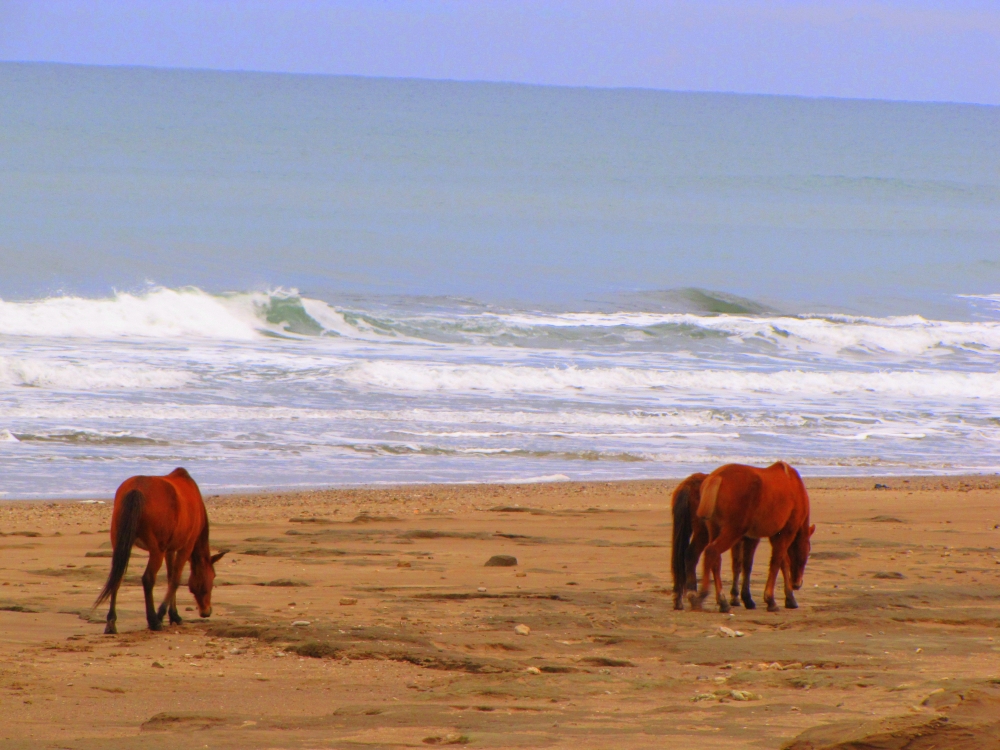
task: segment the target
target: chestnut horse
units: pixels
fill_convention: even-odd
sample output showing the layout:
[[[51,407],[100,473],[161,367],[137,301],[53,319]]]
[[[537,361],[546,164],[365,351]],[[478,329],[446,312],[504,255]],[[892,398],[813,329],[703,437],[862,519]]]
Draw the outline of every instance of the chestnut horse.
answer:
[[[690,597],[693,606],[699,606],[708,595],[709,575],[713,575],[720,612],[729,611],[729,605],[722,596],[721,573],[721,554],[746,537],[753,539],[769,538],[772,549],[769,569],[764,595],[768,611],[779,611],[773,595],[779,569],[783,576],[786,608],[792,609],[797,607],[793,591],[801,588],[806,564],[811,547],[810,539],[815,529],[809,522],[809,498],[799,473],[785,462],[780,461],[764,469],[738,464],[729,464],[718,468],[703,481],[697,515],[706,522],[710,539],[704,551],[705,558],[700,591]]]
[[[696,591],[698,586],[696,578],[697,562],[709,540],[708,528],[704,520],[697,516],[702,483],[708,477],[703,473],[695,473],[685,479],[675,488],[672,498],[673,530],[672,551],[672,565],[674,600],[674,609],[683,611],[683,598],[686,591]],[[731,551],[733,579],[730,595],[730,605],[739,607],[741,600],[747,609],[755,609],[750,590],[750,580],[755,552],[759,539],[746,538],[736,542]],[[742,588],[739,582],[742,574]]]
[[[111,527],[113,554],[110,574],[94,606],[111,597],[105,633],[116,634],[116,603],[117,593],[128,566],[133,545],[149,552],[148,562],[142,579],[149,630],[161,631],[163,616],[169,612],[170,624],[179,624],[181,619],[177,611],[176,594],[184,567],[190,561],[191,569],[189,588],[195,598],[201,618],[212,614],[211,593],[215,576],[214,565],[226,552],[211,555],[209,544],[209,526],[206,509],[198,486],[185,469],[179,467],[166,476],[134,476],[122,483],[116,492]],[[164,559],[167,566],[167,592],[158,610],[154,608],[153,589],[158,571]]]

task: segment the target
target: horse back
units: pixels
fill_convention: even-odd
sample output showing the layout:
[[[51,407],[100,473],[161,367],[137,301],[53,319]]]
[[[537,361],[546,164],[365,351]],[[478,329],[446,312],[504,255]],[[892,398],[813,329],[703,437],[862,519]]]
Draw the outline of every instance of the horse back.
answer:
[[[144,497],[143,510],[139,526],[138,539],[146,549],[153,545],[165,551],[191,547],[200,538],[207,523],[207,517],[200,491],[195,482],[185,470],[178,469],[166,476],[134,476],[122,483],[116,494],[115,509],[112,521],[112,534],[121,510],[121,501],[131,490],[138,490]]]

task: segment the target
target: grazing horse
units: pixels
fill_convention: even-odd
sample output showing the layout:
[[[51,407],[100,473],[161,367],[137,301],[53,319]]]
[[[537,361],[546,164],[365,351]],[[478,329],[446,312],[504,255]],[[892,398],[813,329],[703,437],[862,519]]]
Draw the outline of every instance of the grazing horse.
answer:
[[[709,540],[708,528],[704,520],[697,516],[701,487],[708,474],[695,473],[685,479],[675,488],[672,498],[673,528],[672,555],[672,565],[674,600],[674,609],[683,611],[683,598],[686,591],[696,591],[698,586],[696,578],[697,562]],[[731,551],[733,579],[730,595],[730,605],[740,606],[741,599],[747,609],[755,609],[750,590],[750,580],[755,552],[759,539],[745,538],[736,542]],[[743,584],[740,588],[740,576]]]
[[[746,537],[753,539],[769,538],[772,550],[764,596],[769,612],[778,611],[774,591],[779,570],[783,576],[786,608],[793,609],[798,606],[792,591],[801,588],[806,564],[811,547],[810,539],[815,529],[809,522],[810,511],[809,498],[799,473],[785,462],[780,461],[764,469],[736,464],[725,465],[712,472],[702,483],[697,516],[706,522],[710,539],[704,550],[705,559],[700,591],[690,596],[692,605],[698,607],[708,595],[709,575],[713,575],[719,610],[726,613],[730,608],[722,595],[721,572],[721,555]]]
[[[198,486],[185,469],[179,467],[166,476],[134,476],[122,483],[116,493],[111,526],[113,554],[110,574],[94,606],[111,597],[105,633],[116,634],[116,603],[117,593],[128,566],[133,545],[149,552],[148,562],[142,579],[149,630],[162,630],[162,618],[169,612],[170,624],[179,624],[181,619],[177,611],[176,594],[184,567],[190,561],[191,569],[189,588],[195,598],[201,618],[212,614],[211,593],[215,576],[214,565],[226,552],[211,555],[209,544],[209,526],[206,509]],[[153,589],[158,571],[165,558],[167,566],[168,585],[165,597],[158,610],[154,608]]]

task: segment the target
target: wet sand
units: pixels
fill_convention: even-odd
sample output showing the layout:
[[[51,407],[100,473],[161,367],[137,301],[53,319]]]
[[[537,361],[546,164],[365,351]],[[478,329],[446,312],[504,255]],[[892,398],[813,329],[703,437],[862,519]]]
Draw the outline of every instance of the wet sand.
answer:
[[[420,747],[449,744],[482,747],[662,748],[902,747],[900,737],[916,737],[908,747],[1000,747],[1000,477],[807,480],[817,530],[798,610],[768,614],[760,601],[769,547],[759,548],[753,584],[758,610],[674,612],[670,590],[670,481],[508,486],[419,486],[207,498],[214,548],[233,550],[219,563],[212,618],[199,620],[185,589],[178,598],[185,624],[152,634],[145,629],[139,583],[146,554],[137,550],[119,600],[119,636],[103,636],[104,609],[89,609],[108,572],[110,504],[0,502],[0,748],[175,748]],[[485,567],[492,555],[516,556],[515,567]]]

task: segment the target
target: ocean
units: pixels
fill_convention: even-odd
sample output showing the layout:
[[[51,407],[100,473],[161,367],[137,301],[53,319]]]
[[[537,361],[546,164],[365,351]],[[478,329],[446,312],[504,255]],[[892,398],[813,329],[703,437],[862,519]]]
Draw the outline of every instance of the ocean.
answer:
[[[188,467],[206,492],[424,482],[505,482],[678,477],[730,461],[764,464],[783,458],[808,475],[996,473],[1000,467],[1000,107],[336,77],[0,63],[0,498],[107,498],[126,476]]]

